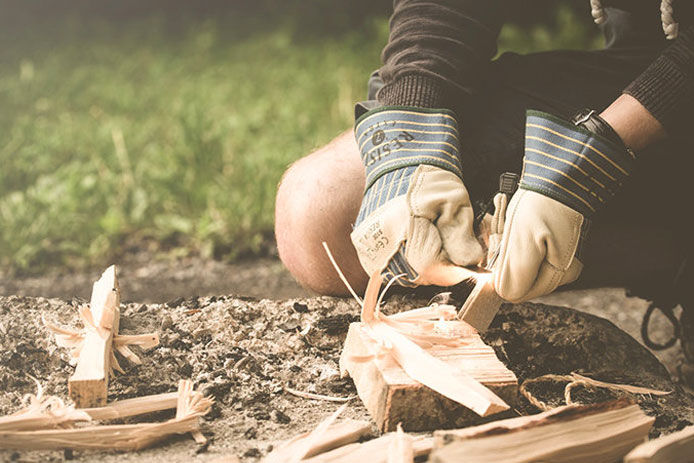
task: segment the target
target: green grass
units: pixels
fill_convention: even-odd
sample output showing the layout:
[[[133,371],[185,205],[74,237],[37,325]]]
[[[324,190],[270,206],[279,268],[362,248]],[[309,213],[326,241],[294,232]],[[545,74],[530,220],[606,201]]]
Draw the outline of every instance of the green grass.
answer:
[[[234,34],[222,20],[194,23],[173,35],[155,19],[93,27],[89,34],[76,33],[74,24],[45,33],[32,32],[14,46],[0,51],[0,267],[6,271],[37,272],[49,265],[70,267],[98,264],[120,250],[129,241],[148,240],[167,243],[169,248],[211,256],[231,258],[259,251],[273,228],[274,191],[288,164],[352,125],[353,103],[364,97],[366,77],[379,65],[379,53],[387,38],[387,21],[381,17],[365,29],[340,36],[297,40],[302,34],[288,25],[269,28],[260,33]],[[552,44],[550,37],[565,36],[577,46],[592,45],[594,30],[569,30],[561,12],[556,33],[538,27],[528,34],[512,27],[504,30],[500,49],[539,49]]]
[[[351,126],[354,102],[365,97],[365,77],[378,66],[380,49],[388,31],[381,22],[368,33],[294,43],[295,33],[288,26],[241,38],[225,33],[217,23],[195,24],[180,38],[156,30],[156,22],[131,25],[124,31],[107,31],[88,38],[69,37],[63,41],[0,60],[0,239],[0,266],[17,270],[36,270],[47,264],[78,265],[106,257],[129,236],[162,240],[207,255],[233,256],[258,250],[273,225],[274,193],[286,165]]]

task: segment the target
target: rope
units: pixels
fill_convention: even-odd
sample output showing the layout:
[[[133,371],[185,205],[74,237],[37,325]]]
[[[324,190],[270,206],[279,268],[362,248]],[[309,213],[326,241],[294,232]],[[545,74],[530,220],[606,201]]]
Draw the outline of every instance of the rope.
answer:
[[[591,14],[593,18],[595,23],[599,25],[604,23],[607,17],[606,13],[602,5],[601,0],[590,0],[591,10]]]
[[[661,4],[660,6],[662,26],[667,39],[670,40],[677,38],[679,30],[679,24],[675,21],[673,13],[673,0],[661,0]]]
[[[535,407],[543,411],[547,411],[553,408],[546,403],[535,397],[527,390],[527,385],[533,384],[547,380],[553,380],[558,382],[565,381],[573,381],[573,377],[569,375],[562,375],[548,374],[539,377],[525,380],[519,388],[519,392]]]
[[[660,6],[662,27],[667,39],[670,40],[677,38],[679,30],[679,23],[676,22],[674,18],[673,2],[676,0],[661,0]],[[599,25],[604,23],[607,18],[607,14],[602,4],[601,0],[590,0],[591,14],[595,23]]]
[[[553,408],[546,403],[535,397],[526,389],[528,385],[537,383],[548,380],[559,382],[568,382],[564,389],[564,400],[567,405],[572,405],[580,403],[572,400],[571,395],[571,391],[575,388],[580,386],[597,389],[602,388],[621,393],[664,395],[669,393],[667,392],[646,388],[628,385],[608,383],[596,380],[574,373],[567,375],[548,374],[538,377],[525,380],[520,386],[519,391],[531,404],[542,411],[546,411]]]

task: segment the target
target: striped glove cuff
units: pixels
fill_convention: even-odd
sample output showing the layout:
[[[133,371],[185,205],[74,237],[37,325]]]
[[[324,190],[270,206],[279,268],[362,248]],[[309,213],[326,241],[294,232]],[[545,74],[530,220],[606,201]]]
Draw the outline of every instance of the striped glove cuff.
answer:
[[[400,169],[427,164],[447,170],[462,178],[461,164],[459,159],[457,123],[453,113],[447,110],[389,106],[375,109],[366,113],[356,121],[355,136],[366,171],[366,190],[370,189],[379,179]]]
[[[622,146],[562,119],[546,113],[531,110],[526,113],[525,154],[520,184],[521,188],[538,192],[554,199],[589,217],[602,208],[619,190],[631,172],[635,161],[634,156]]]

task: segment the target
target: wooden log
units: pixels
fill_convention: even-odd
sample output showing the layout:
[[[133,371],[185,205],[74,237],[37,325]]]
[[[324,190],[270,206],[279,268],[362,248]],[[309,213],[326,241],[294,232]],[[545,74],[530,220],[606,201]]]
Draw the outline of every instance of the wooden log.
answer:
[[[633,448],[646,438],[655,418],[645,415],[639,407],[626,401],[615,401],[592,406],[570,405],[536,415],[495,422],[472,428],[436,433],[435,446],[429,461],[433,463],[450,463],[464,461],[468,463],[496,462],[515,463],[527,463],[541,461],[550,461],[556,463],[617,463]]]
[[[341,371],[349,373],[355,384],[360,398],[381,431],[394,431],[400,421],[405,431],[420,431],[464,426],[482,421],[476,413],[434,391],[411,378],[391,355],[374,356],[379,348],[361,323],[351,323],[340,360]],[[461,371],[481,383],[511,405],[516,404],[518,386],[516,376],[500,362],[491,347],[484,344],[479,336],[459,321],[446,321],[447,326],[460,326],[459,330],[467,333],[462,339],[466,344],[457,346],[435,345],[424,350],[456,371]]]
[[[111,369],[111,362],[114,336],[118,333],[120,297],[115,265],[106,269],[99,280],[94,284],[88,313],[85,313],[85,318],[93,322],[93,326],[85,326],[86,333],[74,374],[69,378],[68,385],[69,395],[78,407],[83,408],[105,406],[107,398],[108,381]]]
[[[694,426],[689,426],[679,431],[642,444],[633,449],[624,459],[624,463],[662,463],[683,462],[692,461],[694,454]]]
[[[472,291],[459,311],[459,319],[469,324],[479,332],[484,333],[490,325],[502,304],[505,302],[496,292],[493,285],[491,274],[480,274]]]

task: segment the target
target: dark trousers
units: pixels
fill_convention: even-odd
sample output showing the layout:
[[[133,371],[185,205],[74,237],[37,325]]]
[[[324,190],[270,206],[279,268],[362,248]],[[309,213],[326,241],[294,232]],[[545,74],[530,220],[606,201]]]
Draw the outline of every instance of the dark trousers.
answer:
[[[579,109],[589,108],[601,111],[619,97],[623,89],[657,56],[658,50],[646,47],[612,47],[597,51],[557,51],[520,55],[507,52],[489,64],[487,84],[478,92],[474,118],[461,127],[464,181],[474,200],[489,200],[497,190],[499,174],[507,171],[520,173],[524,151],[525,113],[527,109],[538,109],[568,119]],[[694,239],[688,225],[692,220],[692,165],[693,144],[687,140],[669,138],[637,154],[639,162],[628,183],[606,208],[594,217],[582,257],[585,266],[583,274],[575,286],[586,287],[623,286],[644,297],[651,298],[657,293],[671,293],[671,287],[687,253],[691,254],[686,244]],[[381,82],[376,72],[369,84],[369,98],[374,99]]]

